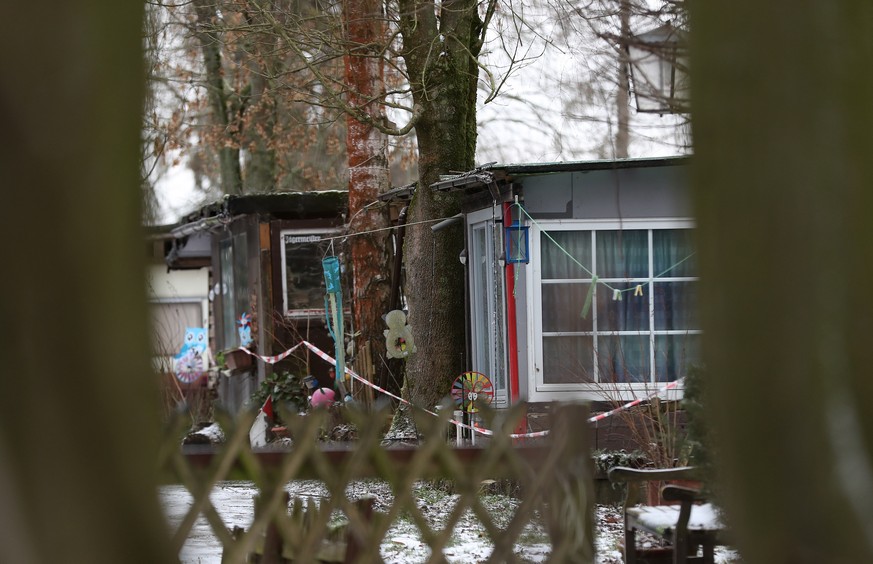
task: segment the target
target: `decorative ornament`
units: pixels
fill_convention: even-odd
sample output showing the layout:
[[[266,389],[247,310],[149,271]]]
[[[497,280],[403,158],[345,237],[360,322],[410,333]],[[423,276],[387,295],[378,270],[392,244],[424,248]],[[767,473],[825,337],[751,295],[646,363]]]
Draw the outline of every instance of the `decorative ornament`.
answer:
[[[205,328],[186,328],[184,341],[179,353],[174,358],[174,373],[179,380],[189,384],[198,380],[207,371],[207,334]]]
[[[251,344],[253,340],[251,332],[251,316],[247,313],[243,313],[237,321],[238,326],[238,332],[240,340],[240,347],[247,347]]]
[[[329,408],[335,401],[335,391],[329,388],[318,388],[311,394],[310,401],[311,405],[315,408]]]
[[[493,385],[488,377],[481,373],[477,372],[466,372],[457,377],[452,386],[451,394],[457,406],[464,411],[471,413],[479,412],[480,407],[490,405],[493,399],[494,391]]]
[[[406,314],[400,310],[392,310],[386,314],[385,319],[388,329],[384,331],[386,340],[387,356],[390,358],[405,358],[417,351],[410,328],[406,324]]]

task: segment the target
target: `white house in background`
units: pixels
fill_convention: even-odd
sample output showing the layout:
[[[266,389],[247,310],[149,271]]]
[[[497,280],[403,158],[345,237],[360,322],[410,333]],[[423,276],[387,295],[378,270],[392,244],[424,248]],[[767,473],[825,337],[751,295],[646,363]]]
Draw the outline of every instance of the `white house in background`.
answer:
[[[210,241],[208,237],[191,237],[182,242],[175,240],[168,230],[158,228],[150,237],[150,259],[146,273],[148,297],[153,322],[152,327],[155,356],[154,360],[157,370],[162,373],[172,373],[172,357],[179,353],[187,327],[197,327],[210,328],[209,292],[210,288]],[[174,269],[168,268],[171,263]]]
[[[433,190],[464,191],[466,246],[461,258],[467,269],[467,298],[469,307],[468,368],[488,376],[494,387],[493,406],[500,407],[522,400],[533,402],[584,400],[611,402],[646,395],[682,377],[699,358],[701,332],[696,310],[698,279],[693,241],[694,226],[686,181],[688,158],[678,158],[485,166],[431,185]]]

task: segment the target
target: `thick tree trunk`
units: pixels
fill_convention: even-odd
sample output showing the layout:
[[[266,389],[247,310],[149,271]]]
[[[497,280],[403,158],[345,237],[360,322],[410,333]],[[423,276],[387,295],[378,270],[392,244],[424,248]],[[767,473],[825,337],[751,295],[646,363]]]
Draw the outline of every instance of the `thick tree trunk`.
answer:
[[[378,357],[385,357],[382,316],[389,310],[390,280],[386,274],[390,272],[391,256],[389,249],[390,233],[386,230],[351,237],[354,328],[360,335],[355,338],[358,359],[374,359],[370,366],[359,366],[363,371],[374,377],[378,385],[395,393],[399,391],[388,376],[385,363]],[[343,2],[343,15],[347,37],[345,68],[346,81],[349,89],[348,104],[377,120],[383,119],[383,65],[377,49],[383,41],[381,6],[380,0],[352,0]],[[387,157],[387,136],[371,125],[358,120],[350,114],[347,119],[347,145],[349,184],[350,230],[352,234],[384,229],[391,224],[385,207],[366,207],[377,201],[377,196],[389,188],[389,175]],[[369,347],[369,356],[363,352]]]
[[[873,414],[867,405],[873,393],[871,331],[873,324],[873,294],[868,288],[873,275],[873,159],[869,158],[873,128],[873,41],[873,5],[861,2],[769,3],[723,0],[692,4],[692,65],[695,153],[694,172],[702,282],[702,309],[711,412],[717,425],[717,456],[727,492],[724,501],[744,562],[873,562]]]
[[[216,8],[216,0],[195,0],[194,5],[197,18],[195,25],[195,33],[200,43],[203,56],[208,94],[213,120],[223,133],[230,136],[231,144],[222,144],[219,153],[220,176],[222,185],[222,191],[227,194],[242,194],[243,188],[238,143],[234,142],[234,136],[231,130],[231,117],[229,108],[227,91],[224,81],[221,56],[221,39],[216,30],[217,17]]]
[[[275,65],[271,64],[276,56],[277,49],[275,33],[252,32],[248,47],[248,65],[250,73],[250,97],[245,111],[244,130],[249,157],[243,183],[244,191],[248,193],[261,193],[275,190],[277,165],[273,139],[273,132],[276,119],[276,109],[273,96],[269,91]],[[249,23],[257,28],[264,28],[267,24],[264,20],[263,11],[272,9],[271,2],[265,2],[249,17]]]
[[[168,551],[167,529],[157,501],[158,413],[158,381],[150,366],[140,205],[139,151],[143,77],[141,42],[143,4],[111,1],[77,3],[25,3],[16,7],[22,22],[40,22],[38,41],[30,25],[9,26],[0,37],[3,53],[19,53],[27,45],[27,56],[6,56],[0,63],[0,112],[5,133],[0,162],[6,189],[0,212],[0,236],[4,242],[4,274],[0,279],[0,312],[7,323],[0,346],[3,373],[0,406],[0,562],[172,562],[175,557]]]
[[[476,85],[478,74],[475,57],[480,49],[478,31],[481,27],[475,2],[467,1],[443,4],[438,18],[432,2],[417,2],[401,0],[403,53],[411,78],[415,103],[424,110],[416,129],[419,152],[419,183],[410,210],[410,223],[447,217],[459,212],[459,203],[456,195],[431,193],[429,187],[441,174],[470,170],[474,164],[476,137]],[[464,271],[457,257],[464,246],[462,226],[435,233],[425,224],[411,226],[407,232],[404,250],[407,272],[407,297],[410,311],[409,320],[419,351],[407,361],[406,383],[408,397],[415,404],[431,408],[450,392],[451,382],[465,369]]]

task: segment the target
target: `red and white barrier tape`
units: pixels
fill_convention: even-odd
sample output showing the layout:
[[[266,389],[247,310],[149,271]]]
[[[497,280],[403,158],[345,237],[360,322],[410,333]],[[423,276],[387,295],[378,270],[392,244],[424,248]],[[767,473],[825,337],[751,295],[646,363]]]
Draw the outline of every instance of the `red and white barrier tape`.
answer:
[[[668,390],[676,388],[684,378],[681,378],[670,383],[653,393],[645,397],[636,399],[614,409],[588,418],[588,422],[596,422],[611,416],[619,412],[630,408],[650,400]]]
[[[350,368],[347,365],[344,371],[356,380],[384,394],[412,407],[416,407],[433,416],[439,417],[438,414],[427,409],[415,406],[406,400],[372,383],[358,375]],[[306,341],[302,341],[303,344],[318,356],[332,365],[336,367],[336,360],[314,345]],[[469,429],[480,434],[490,435],[494,433],[489,430],[483,429],[460,422],[449,418],[449,422],[457,426]]]
[[[336,360],[314,345],[304,340],[286,351],[275,356],[263,357],[243,347],[240,349],[270,364],[278,362],[288,357],[294,350],[303,345],[310,349],[313,353],[332,365],[336,366]],[[650,395],[636,399],[614,409],[591,417],[586,421],[590,422],[598,422],[617,413],[645,402],[669,390],[676,388],[684,378],[681,378],[668,384]],[[346,365],[345,371],[349,376],[365,385],[402,403],[420,409],[433,416],[440,417],[436,412],[415,406],[406,400],[372,383],[358,375]],[[494,431],[463,423],[449,418],[449,422],[459,427],[468,429],[482,435],[489,436],[493,435]],[[510,438],[516,439],[521,438],[535,438],[547,436],[550,430],[529,433],[517,434],[509,434]]]
[[[260,359],[269,364],[274,364],[278,362],[287,358],[292,352],[304,343],[299,343],[286,351],[275,356],[262,356],[252,351],[245,347],[238,348],[250,355]]]

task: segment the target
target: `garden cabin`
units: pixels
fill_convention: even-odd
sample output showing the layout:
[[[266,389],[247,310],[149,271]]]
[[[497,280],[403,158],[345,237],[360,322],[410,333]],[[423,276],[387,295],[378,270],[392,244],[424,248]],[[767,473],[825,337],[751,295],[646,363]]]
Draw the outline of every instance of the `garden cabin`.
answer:
[[[693,240],[694,223],[688,193],[687,157],[545,164],[487,165],[464,174],[445,178],[430,188],[439,191],[462,191],[466,247],[459,258],[466,266],[468,310],[468,369],[487,375],[494,387],[494,407],[501,407],[523,400],[534,402],[588,400],[609,405],[651,393],[684,376],[699,357],[701,332],[696,309],[698,278]]]
[[[227,196],[188,215],[172,232],[179,242],[208,236],[210,250],[211,278],[208,298],[211,302],[210,347],[219,362],[224,362],[228,369],[223,371],[218,384],[219,404],[234,411],[246,403],[259,384],[273,368],[243,353],[233,353],[248,339],[243,326],[249,323],[251,342],[247,347],[261,356],[273,356],[306,339],[324,350],[332,350],[333,345],[326,328],[325,315],[325,296],[322,259],[332,254],[343,256],[342,240],[334,237],[342,233],[348,207],[347,191],[323,191]],[[301,348],[296,355],[276,367],[307,372],[325,383],[330,383],[330,366]]]

